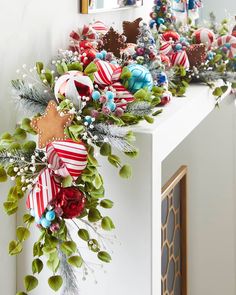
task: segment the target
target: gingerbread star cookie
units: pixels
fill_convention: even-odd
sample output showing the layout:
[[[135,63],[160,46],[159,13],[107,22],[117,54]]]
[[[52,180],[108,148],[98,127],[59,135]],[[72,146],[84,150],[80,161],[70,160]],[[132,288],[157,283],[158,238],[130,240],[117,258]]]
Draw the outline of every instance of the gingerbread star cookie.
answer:
[[[58,112],[57,107],[57,105],[55,101],[50,101],[47,107],[45,112],[42,116],[32,119],[31,123],[31,127],[39,134],[38,143],[39,148],[44,148],[49,143],[56,140],[63,140],[67,138],[67,136],[65,133],[65,128],[69,126],[70,126],[74,116],[71,114]]]

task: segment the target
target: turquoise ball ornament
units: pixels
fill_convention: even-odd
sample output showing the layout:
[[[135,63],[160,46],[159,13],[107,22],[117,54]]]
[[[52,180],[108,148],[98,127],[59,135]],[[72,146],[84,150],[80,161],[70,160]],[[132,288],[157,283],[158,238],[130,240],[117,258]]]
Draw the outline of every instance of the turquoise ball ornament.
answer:
[[[92,97],[94,101],[98,101],[100,99],[101,95],[99,91],[93,91],[92,96]]]
[[[43,228],[49,228],[51,224],[51,221],[47,220],[46,218],[42,218],[41,220],[41,224]]]
[[[55,219],[56,215],[54,211],[48,211],[46,214],[46,219],[49,221],[53,221]]]
[[[132,93],[134,93],[143,88],[147,88],[150,92],[152,90],[153,86],[153,79],[151,74],[149,70],[145,67],[139,64],[131,64],[127,66],[127,67],[131,73],[131,77],[128,80],[128,90]]]

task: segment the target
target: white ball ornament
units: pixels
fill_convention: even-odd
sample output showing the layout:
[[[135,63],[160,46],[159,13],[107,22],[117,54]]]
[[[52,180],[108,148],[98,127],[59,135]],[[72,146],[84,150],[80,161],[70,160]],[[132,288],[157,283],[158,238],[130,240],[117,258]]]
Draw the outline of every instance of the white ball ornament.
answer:
[[[80,109],[82,105],[81,97],[85,96],[90,97],[94,89],[93,83],[90,78],[82,73],[83,72],[72,70],[74,71],[69,71],[60,77],[58,79],[55,84],[54,91],[55,96],[58,101],[60,101],[60,96],[63,96],[72,101],[75,107]]]

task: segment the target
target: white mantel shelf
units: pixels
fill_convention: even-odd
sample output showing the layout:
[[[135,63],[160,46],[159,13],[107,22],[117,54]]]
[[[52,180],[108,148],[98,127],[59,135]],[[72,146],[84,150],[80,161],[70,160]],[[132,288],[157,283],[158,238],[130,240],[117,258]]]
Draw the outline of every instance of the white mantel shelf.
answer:
[[[191,133],[206,117],[209,113],[215,109],[216,100],[212,93],[214,91],[207,86],[202,84],[191,84],[184,97],[173,97],[170,103],[165,106],[162,113],[155,118],[155,121],[152,125],[145,122],[142,122],[137,126],[133,128],[135,133],[157,133],[158,141],[158,149],[159,159],[162,161],[183,141],[185,137]],[[231,88],[229,87],[228,91],[223,95],[222,100],[228,95],[230,94]],[[221,85],[220,81],[218,85]]]

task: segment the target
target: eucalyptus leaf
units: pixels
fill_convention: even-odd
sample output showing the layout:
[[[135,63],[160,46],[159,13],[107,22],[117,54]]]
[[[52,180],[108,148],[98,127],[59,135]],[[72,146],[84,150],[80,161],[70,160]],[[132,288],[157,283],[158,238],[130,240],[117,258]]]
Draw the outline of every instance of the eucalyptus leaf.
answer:
[[[112,208],[114,204],[111,200],[107,199],[105,199],[101,201],[100,204],[101,207],[108,209]]]
[[[63,280],[61,276],[57,275],[56,276],[52,276],[48,279],[48,283],[51,289],[55,291],[58,291],[61,287],[63,283]]]
[[[22,252],[22,248],[23,250],[21,242],[13,240],[13,242],[12,240],[9,244],[9,253],[11,256],[16,255],[17,255]]]
[[[102,261],[106,263],[110,263],[111,262],[111,258],[110,254],[104,251],[100,251],[97,256],[98,256],[98,258]]]
[[[69,175],[63,179],[62,182],[62,187],[66,188],[67,187],[71,187],[72,186],[73,178]]]
[[[122,178],[123,178],[127,179],[131,177],[132,173],[132,169],[130,165],[125,165],[120,169],[119,174]]]
[[[80,229],[79,228],[78,235],[82,240],[87,241],[89,240],[89,232],[85,229]]]
[[[37,287],[38,285],[38,279],[36,277],[29,275],[25,277],[24,280],[24,284],[26,291],[31,291]]]
[[[69,264],[75,267],[79,268],[83,265],[83,261],[81,257],[79,256],[72,256],[68,258],[67,261]]]
[[[102,221],[101,224],[102,228],[107,231],[111,231],[111,230],[115,229],[114,223],[113,222],[110,217],[105,217],[101,219],[103,220]]]
[[[99,221],[102,217],[101,214],[98,209],[92,208],[89,210],[88,219],[90,222],[95,222]]]
[[[17,226],[16,233],[17,237],[20,242],[22,242],[28,239],[30,235],[30,232],[26,227],[20,226],[18,228]]]
[[[38,257],[37,259],[34,259],[32,263],[32,270],[33,274],[37,273],[38,274],[42,271],[43,267],[43,264],[42,259],[41,261]]]
[[[60,247],[62,251],[65,255],[69,256],[76,252],[77,251],[77,247],[75,243],[76,242],[70,241],[67,241],[63,242],[60,246]]]

